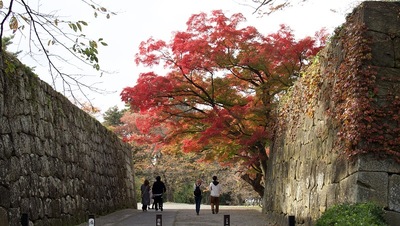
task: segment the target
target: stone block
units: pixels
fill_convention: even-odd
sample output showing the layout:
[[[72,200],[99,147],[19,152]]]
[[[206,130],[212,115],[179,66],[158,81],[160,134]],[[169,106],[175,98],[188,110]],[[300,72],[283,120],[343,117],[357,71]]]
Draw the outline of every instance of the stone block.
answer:
[[[0,206],[5,207],[9,207],[11,206],[10,193],[10,189],[4,186],[0,185]]]
[[[318,190],[322,190],[322,189],[324,186],[325,170],[320,170],[325,168],[318,167],[319,170],[316,172],[318,172],[316,176],[316,185]]]
[[[9,226],[20,226],[21,214],[22,214],[19,208],[11,208],[8,210],[9,220]]]
[[[19,178],[22,174],[21,166],[20,163],[20,159],[17,157],[14,156],[10,158],[10,164],[9,173],[6,178],[7,181],[9,181],[13,182],[19,179]]]
[[[390,34],[385,33],[381,33],[374,31],[370,31],[366,33],[372,40],[371,39],[372,44],[370,45],[372,58],[371,59],[371,64],[376,66],[393,68],[395,65],[395,58],[393,46],[393,42],[390,36]]]
[[[349,175],[348,169],[349,167],[348,160],[341,157],[336,156],[336,159],[330,166],[329,182],[338,183]]]
[[[1,94],[1,89],[0,91],[0,117],[4,117],[5,110],[4,101],[4,96],[2,92]],[[1,87],[0,85],[0,89],[3,87]]]
[[[360,172],[355,174],[357,176],[357,180],[355,184],[356,188],[356,202],[363,202],[372,201],[381,206],[387,206],[388,194],[388,190],[389,180],[387,172]]]
[[[389,226],[399,226],[400,224],[400,214],[399,212],[389,211],[385,211],[384,217],[386,222],[387,222]]]
[[[364,23],[368,28],[368,30],[376,31],[380,33],[384,33],[391,34],[398,37],[400,36],[400,17],[398,16],[399,2],[385,2],[383,5],[382,2],[376,2],[368,1],[370,2],[360,4],[361,11],[360,9],[363,24]]]
[[[8,213],[6,209],[2,207],[0,207],[0,225],[4,225],[5,226],[9,225],[8,217]]]
[[[352,164],[349,170],[349,173],[353,173],[359,171],[364,171],[381,172],[396,173],[400,173],[400,164],[394,160],[392,159],[381,159],[377,158],[372,155],[360,155],[355,162],[355,164]]]
[[[389,203],[388,204],[389,210],[397,211],[399,215],[400,211],[400,175],[392,175],[390,176],[389,177],[389,187],[388,192],[389,190],[388,199]]]
[[[29,215],[31,220],[34,221],[38,220],[39,218],[44,216],[44,210],[43,203],[41,199],[37,197],[30,197],[29,201],[30,209]]]
[[[394,67],[396,68],[400,68],[400,38],[398,37],[396,37],[393,41],[394,46],[394,50],[395,54],[394,53],[395,59],[394,57],[395,63]]]
[[[38,137],[34,137],[34,148],[36,151],[35,153],[39,156],[44,156],[45,152],[44,147],[42,140]]]
[[[354,203],[356,202],[357,188],[357,181],[358,177],[356,174],[352,174],[340,181],[339,184],[338,196],[336,198],[336,203]]]
[[[6,117],[2,115],[0,115],[0,135],[3,135],[11,133],[10,123],[7,117]]]

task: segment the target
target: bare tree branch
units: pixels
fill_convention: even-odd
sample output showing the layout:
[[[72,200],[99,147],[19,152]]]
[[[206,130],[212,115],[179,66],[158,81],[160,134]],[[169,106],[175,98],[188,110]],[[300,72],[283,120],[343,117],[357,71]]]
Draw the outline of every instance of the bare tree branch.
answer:
[[[28,33],[29,47],[27,52],[35,61],[34,51],[39,51],[47,61],[48,66],[52,81],[52,86],[57,90],[57,81],[61,81],[61,85],[64,95],[70,95],[76,103],[81,104],[76,95],[76,92],[80,93],[85,98],[87,102],[91,103],[87,91],[102,93],[107,93],[107,91],[96,87],[96,83],[89,84],[81,79],[89,75],[66,73],[56,61],[71,65],[78,69],[80,68],[69,60],[65,59],[65,54],[71,56],[83,65],[91,66],[102,74],[108,72],[100,68],[97,56],[98,54],[98,45],[108,45],[101,39],[96,41],[87,38],[82,32],[82,27],[88,24],[84,21],[69,21],[59,20],[59,17],[54,14],[50,14],[42,13],[37,10],[33,10],[30,5],[26,0],[10,0],[10,6],[1,8],[0,14],[5,15],[1,22],[1,28],[0,39],[4,38],[7,22],[12,32],[20,31],[23,36],[23,30],[26,23],[29,28]],[[105,14],[108,19],[112,13],[92,0],[80,0],[85,4],[93,8],[96,17],[98,13]],[[49,46],[53,45],[57,45],[68,52],[58,54],[51,53]],[[68,33],[60,25],[67,25],[75,33]],[[16,4],[22,7],[18,11],[12,6]],[[4,51],[3,42],[0,45],[0,52]],[[49,41],[46,46],[45,41]]]

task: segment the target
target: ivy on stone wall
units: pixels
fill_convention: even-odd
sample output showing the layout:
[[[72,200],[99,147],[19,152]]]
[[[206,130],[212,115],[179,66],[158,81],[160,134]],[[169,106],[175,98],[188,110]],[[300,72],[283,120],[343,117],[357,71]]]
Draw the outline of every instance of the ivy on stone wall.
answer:
[[[334,39],[333,45],[338,44],[342,46],[342,58],[338,70],[332,70],[328,69],[327,77],[332,83],[331,103],[330,110],[331,116],[336,119],[340,127],[338,134],[338,147],[346,153],[349,157],[357,154],[366,152],[364,145],[360,145],[370,133],[368,131],[370,124],[374,119],[374,110],[371,104],[376,93],[374,89],[376,76],[376,71],[368,62],[371,58],[370,42],[365,36],[366,29],[364,25],[357,23],[349,17],[347,26],[343,27],[339,33],[339,39]],[[334,61],[339,59],[329,59]],[[332,65],[339,65],[335,63]]]
[[[314,115],[315,106],[317,105],[318,97],[317,97],[321,89],[322,81],[320,59],[321,61],[321,55],[319,54],[313,58],[313,62],[305,70],[301,72],[302,76],[301,79],[288,89],[287,94],[281,97],[280,100],[278,119],[277,121],[278,125],[277,136],[282,136],[285,130],[287,134],[291,134],[291,139],[295,141],[296,135],[292,132],[297,130],[301,122],[300,117],[303,115],[305,115],[312,118]]]
[[[380,69],[377,65],[373,65],[371,45],[373,44],[371,34],[359,19],[358,15],[350,15],[345,26],[337,28],[328,48],[322,51],[311,66],[305,71],[300,81],[289,91],[287,96],[281,100],[279,128],[289,134],[298,126],[300,117],[304,116],[314,118],[314,111],[320,100],[326,104],[326,114],[333,120],[334,126],[337,130],[337,142],[334,148],[348,158],[361,154],[373,153],[381,157],[393,157],[400,162],[400,95],[398,94],[400,81],[399,75],[388,75],[387,70],[377,76]],[[292,134],[293,139],[297,138]]]
[[[391,87],[378,85],[377,76],[379,67],[372,63],[372,53],[371,51],[372,39],[368,34],[366,27],[356,20],[356,16],[348,18],[348,24],[340,32],[340,39],[342,43],[343,59],[337,73],[329,73],[328,76],[335,76],[327,79],[334,80],[332,98],[332,114],[340,125],[338,136],[339,147],[350,157],[358,154],[369,153],[374,153],[380,156],[391,156],[400,161],[400,154],[398,151],[400,147],[399,127],[400,121],[397,116],[400,111],[400,103],[399,98]],[[387,77],[386,73],[379,73],[379,79],[385,83],[390,85],[390,81],[384,81]]]

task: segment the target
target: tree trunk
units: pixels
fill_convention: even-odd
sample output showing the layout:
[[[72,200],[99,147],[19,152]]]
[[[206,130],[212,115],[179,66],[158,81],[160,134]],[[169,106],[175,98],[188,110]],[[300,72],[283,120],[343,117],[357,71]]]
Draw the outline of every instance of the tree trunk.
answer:
[[[255,192],[256,191],[259,195],[261,197],[265,196],[264,195],[264,186],[262,185],[263,179],[264,176],[260,173],[257,173],[255,178],[251,178],[248,174],[241,175],[241,178],[249,184],[251,185]]]

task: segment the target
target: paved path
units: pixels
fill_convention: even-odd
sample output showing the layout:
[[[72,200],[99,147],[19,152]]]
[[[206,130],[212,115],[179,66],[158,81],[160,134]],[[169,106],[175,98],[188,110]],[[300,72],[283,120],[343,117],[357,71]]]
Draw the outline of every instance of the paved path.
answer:
[[[164,206],[164,211],[149,210],[144,212],[140,209],[128,209],[118,211],[105,216],[96,217],[95,226],[156,226],[156,214],[162,214],[162,226],[225,226],[224,221],[224,215],[229,215],[230,221],[230,226],[270,226],[275,225],[269,222],[265,215],[261,213],[261,207],[231,206],[220,206],[220,210],[218,214],[212,214],[209,205],[201,205],[200,215],[196,215],[194,208],[194,204],[187,204],[165,203]],[[81,226],[87,226],[88,223],[78,225]],[[139,208],[141,207],[141,204],[137,204]]]

